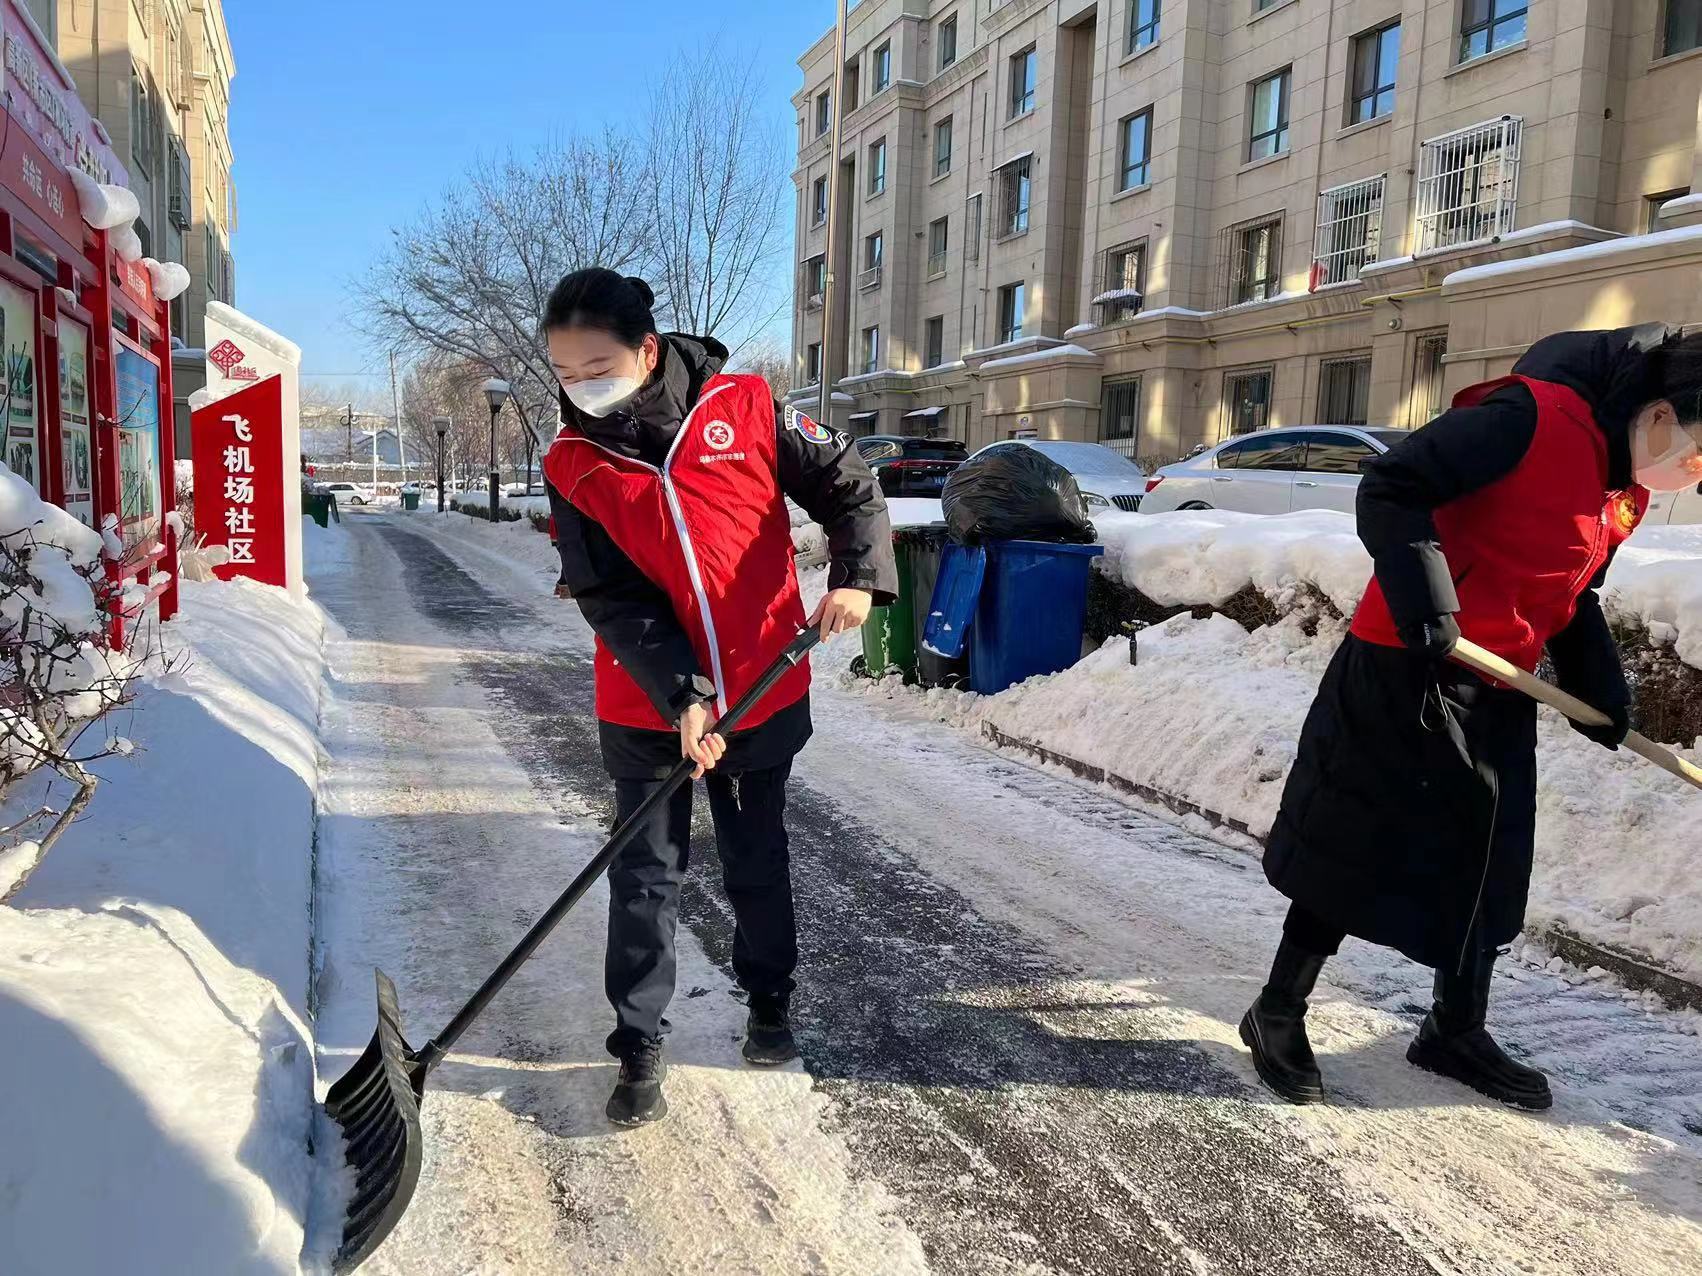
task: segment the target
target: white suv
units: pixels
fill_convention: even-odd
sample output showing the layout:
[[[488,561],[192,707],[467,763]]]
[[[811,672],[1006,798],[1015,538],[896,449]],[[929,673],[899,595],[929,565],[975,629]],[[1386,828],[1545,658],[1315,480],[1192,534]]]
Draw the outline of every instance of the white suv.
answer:
[[[1352,513],[1363,465],[1408,435],[1408,431],[1381,427],[1303,426],[1264,430],[1239,436],[1177,463],[1159,468],[1147,481],[1139,512],[1146,514],[1183,509],[1221,509],[1260,514],[1280,514],[1298,510],[1327,509]]]

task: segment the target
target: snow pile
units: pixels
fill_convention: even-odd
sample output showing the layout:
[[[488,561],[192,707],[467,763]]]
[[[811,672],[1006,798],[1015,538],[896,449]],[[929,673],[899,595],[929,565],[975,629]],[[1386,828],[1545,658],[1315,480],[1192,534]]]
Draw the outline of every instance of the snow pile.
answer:
[[[1610,613],[1642,622],[1657,643],[1673,642],[1676,656],[1695,667],[1702,668],[1702,525],[1641,528],[1617,553],[1602,595]]]
[[[84,221],[94,229],[113,230],[130,226],[141,214],[140,204],[136,193],[124,187],[99,183],[73,165],[67,171],[78,198],[79,210]]]
[[[142,260],[150,274],[155,295],[159,300],[170,301],[183,293],[190,285],[191,277],[187,268],[178,262],[162,262],[148,256]]]
[[[206,317],[234,332],[239,337],[267,351],[289,365],[299,367],[301,360],[301,352],[299,346],[246,314],[222,302],[209,300],[206,306]]]
[[[1163,605],[1200,604],[1219,605],[1250,584],[1279,602],[1302,584],[1318,588],[1346,615],[1354,609],[1371,574],[1371,560],[1357,536],[1352,515],[1330,511],[1309,511],[1277,516],[1262,516],[1219,510],[1201,510],[1148,515],[1110,514],[1096,517],[1095,524],[1106,550],[1098,569]]]
[[[183,586],[184,614],[162,630],[175,670],[148,675],[121,756],[93,764],[103,781],[87,816],[68,830],[0,919],[0,1128],[5,1131],[6,1190],[0,1196],[7,1273],[134,1272],[294,1273],[299,1270],[309,1192],[313,1065],[307,1021],[310,862],[318,771],[317,723],[322,666],[319,613],[268,587],[235,583]],[[0,818],[40,803],[44,781],[34,776],[19,785]]]

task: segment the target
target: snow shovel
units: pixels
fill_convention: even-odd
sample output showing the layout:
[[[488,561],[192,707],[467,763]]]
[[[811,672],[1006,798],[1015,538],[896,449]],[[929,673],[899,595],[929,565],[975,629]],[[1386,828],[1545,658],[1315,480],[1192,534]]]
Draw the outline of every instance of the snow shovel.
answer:
[[[1451,652],[1453,660],[1479,673],[1507,684],[1552,707],[1574,720],[1590,726],[1607,725],[1610,720],[1605,714],[1554,686],[1524,671],[1499,656],[1464,639],[1459,639]],[[1634,731],[1629,733],[1624,743],[1626,748],[1702,790],[1702,769]]]
[[[436,1038],[414,1051],[403,1038],[395,985],[381,970],[375,971],[379,1020],[374,1036],[356,1063],[327,1091],[325,1112],[341,1129],[345,1142],[345,1161],[355,1177],[333,1270],[339,1274],[352,1271],[374,1252],[404,1214],[416,1186],[423,1156],[419,1112],[427,1076],[633,837],[691,776],[696,763],[683,758],[660,787],[624,822]],[[800,633],[744,696],[714,725],[716,734],[730,734],[766,694],[821,640],[815,627]]]

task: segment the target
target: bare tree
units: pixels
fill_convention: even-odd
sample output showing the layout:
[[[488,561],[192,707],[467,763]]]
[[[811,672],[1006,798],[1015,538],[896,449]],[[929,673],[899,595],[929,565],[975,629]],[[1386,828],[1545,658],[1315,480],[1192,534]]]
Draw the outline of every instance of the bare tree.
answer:
[[[718,44],[679,56],[662,76],[649,108],[649,166],[656,196],[654,263],[649,274],[661,309],[680,330],[718,336],[736,350],[772,321],[788,300],[776,286],[774,260],[783,248],[790,190],[788,159],[777,132],[764,121],[765,103],[750,64]]]
[[[619,270],[640,269],[653,252],[655,199],[640,147],[612,129],[596,140],[576,136],[527,156],[480,162],[467,178],[409,226],[393,232],[394,244],[353,288],[365,331],[382,347],[444,356],[462,367],[508,380],[516,392],[511,408],[524,428],[542,437],[555,400],[556,380],[538,327],[548,293],[563,275],[595,264]]]
[[[792,360],[787,350],[771,337],[764,337],[751,342],[736,360],[737,370],[762,376],[768,384],[771,392],[777,398],[783,398],[792,388]]]

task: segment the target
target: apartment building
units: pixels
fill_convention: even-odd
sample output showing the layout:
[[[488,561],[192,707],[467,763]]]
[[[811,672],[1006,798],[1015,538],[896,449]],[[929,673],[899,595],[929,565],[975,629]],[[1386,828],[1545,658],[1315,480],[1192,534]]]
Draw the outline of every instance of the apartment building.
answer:
[[[32,0],[30,8],[76,81],[79,95],[111,135],[113,148],[124,159],[143,211],[135,227],[149,256],[183,263],[191,272],[192,286],[172,303],[172,331],[192,351],[204,347],[204,313],[209,299],[235,304],[235,269],[231,243],[238,219],[229,126],[230,96],[235,64],[221,0]],[[179,453],[186,458],[189,442],[188,396],[205,383],[205,358],[196,353],[173,361]]]
[[[830,31],[800,59],[795,359],[800,404],[824,373],[834,381],[834,424],[858,432],[944,433],[976,446],[1013,435],[1097,440],[1144,460],[1165,460],[1239,432],[1302,423],[1423,424],[1467,381],[1503,371],[1535,337],[1563,327],[1701,321],[1702,175],[1702,0],[863,0],[849,15],[842,152],[830,156],[834,39]],[[826,178],[835,163],[843,184],[838,243],[827,244]],[[823,285],[830,260],[836,278],[833,350],[821,348]]]

